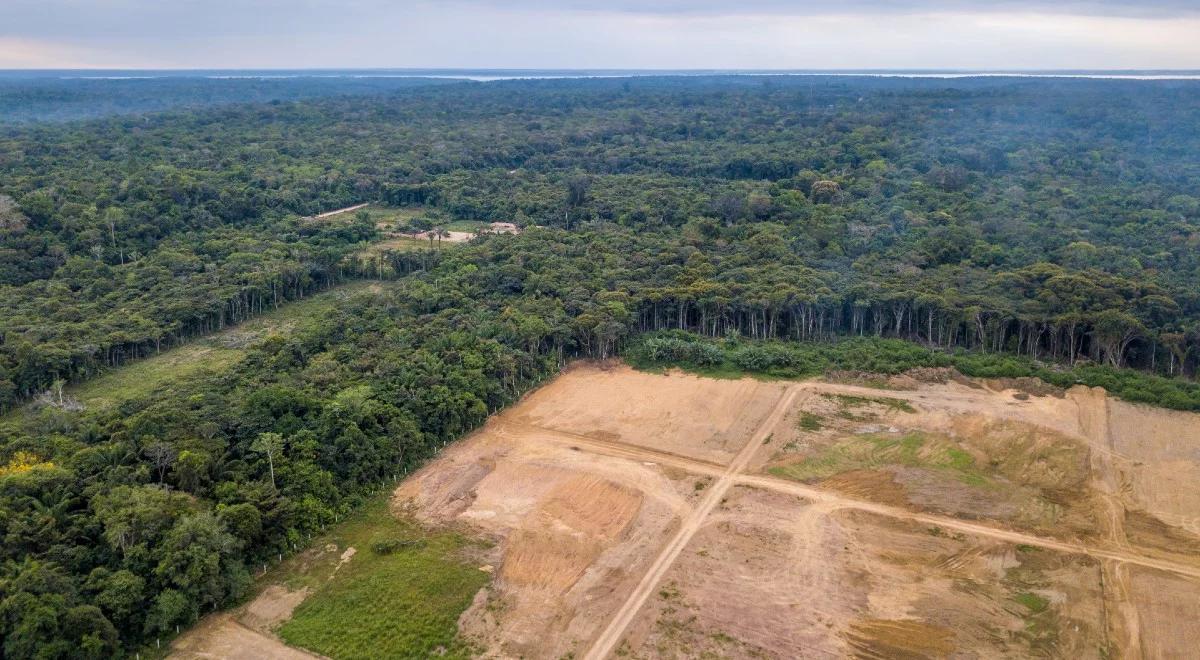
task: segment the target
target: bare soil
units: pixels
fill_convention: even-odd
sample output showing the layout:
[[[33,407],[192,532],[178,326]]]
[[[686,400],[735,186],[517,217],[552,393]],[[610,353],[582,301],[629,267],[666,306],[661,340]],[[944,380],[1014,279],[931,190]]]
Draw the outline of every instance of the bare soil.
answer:
[[[521,406],[505,415],[519,423],[606,440],[616,441],[726,465],[744,446],[784,389],[784,385],[747,379],[733,381],[711,379],[680,373],[664,376],[639,372],[624,366],[578,368],[532,393]]]
[[[270,585],[250,603],[234,611],[207,617],[196,626],[179,637],[172,646],[170,657],[180,660],[222,659],[237,660],[309,660],[320,656],[287,645],[275,637],[271,631],[290,616],[307,594],[307,590],[292,591],[280,585]]]
[[[395,492],[395,511],[433,527],[447,526],[491,541],[479,567],[494,576],[459,620],[460,631],[485,657],[668,658],[1189,657],[1200,643],[1200,417],[1114,401],[1097,389],[1054,390],[1016,381],[974,381],[942,372],[908,375],[903,382],[868,383],[848,375],[839,383],[716,380],[681,374],[652,375],[611,364],[577,364],[407,479]],[[235,619],[206,622],[210,658],[243,644],[275,644],[268,631],[296,594],[282,590],[274,605],[249,606]]]

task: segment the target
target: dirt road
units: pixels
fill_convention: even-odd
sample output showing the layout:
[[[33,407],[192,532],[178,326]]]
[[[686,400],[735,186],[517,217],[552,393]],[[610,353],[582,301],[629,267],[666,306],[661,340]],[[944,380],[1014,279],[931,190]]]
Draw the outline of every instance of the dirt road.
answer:
[[[832,491],[770,476],[748,474],[744,471],[773,428],[801,395],[809,396],[824,391],[847,394],[878,395],[874,390],[852,386],[802,383],[790,386],[751,439],[728,466],[608,440],[537,427],[548,439],[577,449],[670,466],[718,478],[708,494],[684,520],[679,530],[662,551],[584,657],[590,660],[600,660],[612,654],[630,625],[681,553],[732,486],[743,485],[802,497],[817,505],[823,515],[843,508],[861,511],[894,519],[920,523],[986,538],[1073,554],[1087,555],[1104,561],[1104,568],[1111,578],[1126,572],[1125,565],[1134,565],[1200,579],[1200,568],[1134,553],[1127,543],[1116,543],[1110,548],[1068,542],[966,521],[956,518],[912,511],[902,508],[849,497]],[[1126,635],[1133,633],[1132,648],[1137,648],[1136,627],[1126,620]],[[920,400],[923,396],[889,391],[894,398]],[[973,396],[961,396],[961,404],[969,404]],[[1125,619],[1137,617],[1123,612]]]
[[[313,217],[320,219],[330,217],[336,215],[354,211],[364,208],[370,205],[369,203],[364,203],[344,208],[333,210],[318,214]]]
[[[641,580],[584,657],[593,660],[607,657],[615,648],[631,622],[684,548],[703,525],[705,520],[736,480],[737,475],[744,470],[773,429],[795,403],[802,388],[791,387],[782,395],[772,411],[746,445],[723,472],[697,507],[683,522],[680,529],[663,550]]]
[[[832,491],[776,477],[741,473],[754,451],[761,444],[765,433],[755,434],[756,442],[748,443],[732,466],[723,467],[713,463],[629,445],[615,441],[600,440],[540,427],[531,427],[539,436],[539,440],[547,440],[561,445],[614,457],[654,463],[686,470],[701,475],[719,477],[725,486],[744,485],[802,497],[814,503],[823,505],[822,510],[853,509],[901,520],[907,520],[1003,541],[1138,565],[1200,579],[1200,568],[1144,556],[1121,549],[1108,549],[1080,543],[1072,543],[994,527],[945,516],[923,513],[851,497]],[[518,431],[511,425],[502,432],[511,436]],[[778,419],[773,415],[764,425],[768,423]]]

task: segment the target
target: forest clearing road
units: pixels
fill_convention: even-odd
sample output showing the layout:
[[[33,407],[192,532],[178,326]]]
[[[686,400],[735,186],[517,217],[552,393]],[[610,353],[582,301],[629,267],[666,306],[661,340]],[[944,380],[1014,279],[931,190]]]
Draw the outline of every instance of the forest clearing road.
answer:
[[[539,434],[541,438],[568,447],[614,457],[664,465],[707,476],[722,477],[728,474],[733,483],[802,497],[816,503],[831,505],[828,510],[853,509],[888,517],[913,521],[989,538],[1063,552],[1079,554],[1142,566],[1200,579],[1200,568],[1145,556],[1132,551],[1102,548],[1090,545],[1047,538],[1018,531],[1008,530],[937,514],[928,514],[848,496],[836,492],[773,476],[732,473],[717,464],[645,448],[617,441],[601,440],[548,428],[525,425]],[[505,431],[505,435],[513,435],[513,431]],[[747,445],[744,452],[754,445]]]
[[[831,505],[830,511],[841,509],[854,509],[888,517],[913,521],[1004,541],[1138,565],[1200,579],[1200,568],[1145,556],[1125,549],[1107,549],[1081,543],[1058,540],[935,514],[928,514],[848,496],[836,492],[773,476],[736,473],[731,475],[733,483],[799,496],[814,502]],[[728,469],[712,463],[615,441],[603,440],[542,427],[529,426],[545,439],[561,445],[613,457],[655,463],[709,476],[721,477],[728,473]]]
[[[683,521],[679,530],[652,564],[624,604],[617,611],[584,658],[588,660],[597,660],[607,657],[616,647],[631,622],[684,548],[703,525],[705,520],[735,482],[737,476],[749,463],[770,433],[792,406],[802,389],[793,386],[788,388],[782,395],[772,411],[728,467],[724,470],[694,511]]]
[[[319,219],[330,217],[336,215],[354,211],[360,209],[364,208],[370,205],[370,202],[356,205],[339,209],[333,210],[318,214],[312,217]]]

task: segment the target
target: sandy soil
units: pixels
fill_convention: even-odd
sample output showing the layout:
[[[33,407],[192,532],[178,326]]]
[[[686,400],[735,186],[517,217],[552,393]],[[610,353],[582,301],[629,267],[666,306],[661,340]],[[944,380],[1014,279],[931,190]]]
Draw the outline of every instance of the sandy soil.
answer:
[[[291,591],[277,584],[268,587],[250,603],[232,612],[207,617],[199,624],[179,637],[173,644],[169,657],[180,660],[218,659],[235,660],[306,660],[320,656],[288,646],[269,632],[288,618],[308,593],[304,591]]]
[[[954,653],[966,657],[1032,656],[1052,649],[1060,657],[1098,658],[1102,606],[1095,561],[1077,556],[1021,552],[1015,545],[967,535],[935,534],[923,525],[856,511],[832,509],[826,505],[742,485],[735,489],[676,563],[652,601],[626,635],[623,647],[635,657],[694,657],[705,652],[714,657],[865,657],[870,658],[941,657]],[[1044,612],[1042,622],[1014,599],[1029,589],[1051,601],[1072,604],[1070,613]],[[1027,632],[1032,623],[1054,630],[1054,637]]]
[[[613,365],[605,368],[576,369],[569,377],[557,379],[530,395],[509,417],[520,423],[606,440],[613,440],[726,465],[745,444],[784,390],[784,385],[747,379],[735,381],[707,379],[685,374],[674,374],[668,377],[639,372],[624,366]]]
[[[460,630],[490,657],[560,658],[657,657],[904,658],[947,657],[1186,657],[1200,646],[1200,542],[1199,417],[1111,401],[1101,390],[1034,388],[1029,383],[905,377],[902,390],[882,390],[851,383],[770,383],[637,373],[621,365],[579,364],[448,450],[401,485],[393,499],[397,512],[433,526],[450,526],[494,541],[483,562],[494,578],[460,619]],[[238,647],[252,630],[228,618],[210,621],[209,658]],[[293,595],[283,590],[274,603],[247,607],[240,620],[267,632]]]
[[[476,233],[472,232],[454,231],[447,231],[446,234],[439,239],[435,233],[433,236],[434,242],[441,243],[441,242],[450,243],[463,243],[475,238]],[[412,238],[428,241],[432,232],[420,232],[412,235]]]

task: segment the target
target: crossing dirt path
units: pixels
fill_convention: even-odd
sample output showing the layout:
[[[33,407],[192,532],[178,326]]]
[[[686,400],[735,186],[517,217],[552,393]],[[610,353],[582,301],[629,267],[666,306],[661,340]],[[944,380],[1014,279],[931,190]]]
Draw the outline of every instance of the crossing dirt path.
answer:
[[[333,210],[317,214],[313,218],[321,219],[362,209],[370,205],[370,203],[364,203]]]
[[[410,476],[394,493],[394,511],[425,525],[449,527],[487,541],[488,551],[473,559],[495,576],[458,620],[459,633],[486,658],[893,657],[1179,657],[1200,644],[1200,632],[1188,623],[1200,617],[1200,539],[1197,528],[1200,418],[1126,404],[1089,388],[1030,393],[1007,381],[923,381],[906,390],[884,390],[843,383],[712,380],[684,374],[651,375],[611,363],[575,365]],[[211,657],[239,657],[233,650],[261,634],[263,654],[278,640],[237,618],[211,629]]]
[[[737,475],[744,470],[774,428],[795,403],[801,390],[793,386],[782,395],[770,414],[723,473],[694,510],[684,521],[680,529],[662,551],[625,602],[612,618],[607,626],[584,657],[591,660],[598,660],[605,657],[616,647],[628,626],[687,544],[701,527],[705,520],[735,482]]]
[[[736,463],[728,467],[613,441],[598,440],[550,429],[534,428],[538,441],[548,441],[572,448],[609,456],[659,464],[721,478],[707,499],[712,499],[717,488],[722,488],[716,499],[735,484],[799,496],[822,505],[821,510],[827,512],[843,509],[858,510],[895,519],[921,523],[1003,541],[1137,565],[1200,579],[1200,564],[1193,566],[1159,559],[1132,551],[1127,543],[1110,549],[1091,544],[1073,543],[967,521],[952,517],[921,513],[910,510],[846,496],[834,491],[767,475],[748,474],[743,471],[767,433],[761,432],[755,436],[759,442],[748,443]],[[703,523],[704,516],[698,508],[689,519],[693,524],[691,534]],[[806,392],[805,384],[799,384],[792,393]],[[517,437],[511,427],[504,434],[508,437]],[[773,413],[769,423],[777,423],[778,419]],[[770,431],[768,423],[764,423],[764,431]]]

